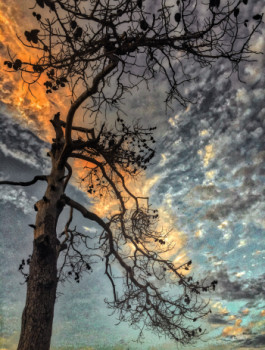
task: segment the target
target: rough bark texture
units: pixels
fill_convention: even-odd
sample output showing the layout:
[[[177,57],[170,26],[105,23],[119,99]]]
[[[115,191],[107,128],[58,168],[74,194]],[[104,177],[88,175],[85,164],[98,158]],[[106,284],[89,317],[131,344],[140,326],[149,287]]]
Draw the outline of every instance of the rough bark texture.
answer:
[[[63,183],[62,178],[64,174],[64,170],[59,170],[55,169],[47,179],[48,185],[43,199],[37,202],[36,206],[38,210],[36,220],[36,227],[34,231],[33,251],[30,266],[29,277],[27,287],[26,305],[23,311],[21,333],[18,346],[18,350],[49,350],[52,331],[52,327],[57,285],[57,262],[59,243],[56,234],[56,227],[58,218],[62,208],[60,204],[60,198],[63,192]]]

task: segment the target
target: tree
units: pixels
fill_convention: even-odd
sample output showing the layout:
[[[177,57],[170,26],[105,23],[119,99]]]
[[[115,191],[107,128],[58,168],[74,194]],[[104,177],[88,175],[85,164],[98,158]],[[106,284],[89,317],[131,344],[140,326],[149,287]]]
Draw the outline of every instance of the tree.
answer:
[[[166,105],[176,99],[184,105],[188,100],[179,90],[179,85],[192,79],[185,72],[185,65],[197,62],[201,66],[211,66],[218,58],[231,61],[232,70],[238,70],[239,63],[250,60],[250,41],[262,21],[262,15],[255,13],[251,24],[241,13],[241,8],[248,2],[210,0],[210,3],[192,0],[179,0],[176,5],[166,0],[157,1],[99,0],[36,0],[33,15],[39,24],[38,29],[25,30],[25,39],[19,38],[34,53],[27,63],[10,54],[10,59],[4,62],[10,71],[18,71],[29,87],[45,78],[44,84],[47,94],[67,86],[71,92],[71,103],[67,115],[61,119],[59,111],[51,120],[55,134],[48,157],[52,160],[50,174],[36,176],[32,181],[24,182],[1,181],[1,184],[28,186],[40,181],[47,181],[47,186],[44,196],[35,204],[36,222],[32,226],[34,230],[33,251],[30,261],[30,270],[27,276],[27,298],[23,314],[19,350],[47,350],[50,346],[55,299],[58,281],[74,277],[77,284],[82,273],[91,269],[91,257],[95,254],[94,249],[104,262],[105,270],[113,289],[113,301],[108,305],[118,312],[119,320],[159,330],[178,342],[187,344],[205,333],[194,321],[203,317],[209,312],[207,305],[200,297],[201,292],[215,289],[217,281],[209,283],[195,281],[187,272],[193,262],[189,261],[177,266],[170,260],[164,259],[164,253],[174,248],[166,243],[167,232],[161,232],[157,229],[158,213],[149,206],[148,199],[134,195],[128,185],[128,179],[135,177],[145,169],[155,154],[152,128],[143,128],[139,122],[126,125],[119,113],[119,103],[126,94],[141,84],[147,84],[159,74],[164,75],[168,85]],[[107,218],[102,218],[67,196],[67,186],[72,176],[71,159],[79,159],[85,162],[86,174],[81,180],[89,194],[100,198],[108,196],[117,202],[116,210]],[[75,124],[78,111],[83,105],[95,118],[102,112],[116,107],[118,115],[115,125],[110,129],[103,123],[99,129]],[[71,227],[74,210],[80,212],[85,218],[96,223],[102,229],[98,245],[92,249],[91,242],[93,238]],[[124,294],[118,297],[112,270],[116,263],[120,265],[124,282]],[[58,233],[56,229],[58,220],[65,207],[71,208],[69,218],[62,233]],[[158,286],[162,284],[176,286],[173,291]],[[23,274],[24,263],[19,267]],[[43,11],[42,15],[36,11]]]

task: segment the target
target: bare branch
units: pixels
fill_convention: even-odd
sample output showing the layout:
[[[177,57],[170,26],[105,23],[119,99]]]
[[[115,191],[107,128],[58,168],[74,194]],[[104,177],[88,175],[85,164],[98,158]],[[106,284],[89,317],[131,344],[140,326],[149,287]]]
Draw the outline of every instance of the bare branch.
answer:
[[[76,111],[79,107],[86,99],[94,94],[98,91],[98,87],[101,82],[103,82],[104,77],[105,77],[117,66],[117,62],[110,62],[93,80],[92,86],[80,95],[72,105],[68,112],[66,120],[66,130],[65,132],[66,144],[69,145],[72,143],[71,135],[72,125],[73,119]]]
[[[64,200],[66,204],[77,210],[86,218],[95,222],[101,226],[102,228],[107,229],[108,226],[107,225],[104,221],[95,214],[89,211],[79,203],[73,200],[67,196],[63,194],[62,199],[63,200]]]
[[[93,128],[91,129],[86,128],[78,126],[72,126],[72,130],[78,131],[81,132],[88,134],[94,135],[94,130]],[[66,123],[64,121],[60,121],[61,125],[61,126],[65,128],[66,127]]]
[[[121,248],[123,245],[117,242],[118,237],[112,227],[112,222],[107,223],[95,214],[88,211],[85,207],[66,196],[63,197],[66,204],[77,210],[86,218],[95,222],[103,228],[107,235],[108,246],[106,244],[105,263],[105,272],[111,282],[113,289],[114,302],[109,304],[110,307],[119,312],[119,319],[123,320],[127,319],[132,324],[137,326],[141,320],[148,327],[160,328],[166,334],[177,341],[182,343],[186,343],[190,342],[192,338],[200,336],[203,332],[200,327],[189,324],[188,321],[193,321],[203,317],[209,313],[207,306],[203,301],[198,299],[199,293],[215,288],[216,280],[209,285],[193,281],[192,277],[187,277],[178,270],[181,268],[189,269],[191,261],[177,267],[165,260],[160,258],[158,254],[154,254],[150,251],[142,252],[141,243],[135,245],[135,252],[130,263],[130,256],[125,256]],[[151,271],[159,276],[163,283],[169,283],[170,279],[165,271],[170,271],[176,274],[179,278],[178,287],[172,295],[160,288],[150,279]],[[124,270],[124,285],[125,291],[124,295],[118,298],[113,277],[111,273],[111,265],[116,260]],[[128,233],[123,232],[125,236],[129,238]],[[112,255],[113,261],[109,262]],[[123,216],[118,216],[122,220]]]
[[[70,211],[69,218],[65,226],[65,228],[63,232],[63,233],[65,236],[65,238],[62,244],[60,245],[63,245],[69,238],[69,233],[68,235],[69,228],[73,218],[73,207],[70,207]]]
[[[72,167],[67,163],[65,163],[65,167],[67,168],[68,172],[68,174],[65,180],[64,185],[64,190],[65,190],[70,179],[72,175]]]
[[[41,175],[36,175],[31,181],[23,182],[4,181],[0,181],[0,185],[6,185],[23,186],[29,186],[34,184],[38,181],[46,181],[47,183],[47,176]]]

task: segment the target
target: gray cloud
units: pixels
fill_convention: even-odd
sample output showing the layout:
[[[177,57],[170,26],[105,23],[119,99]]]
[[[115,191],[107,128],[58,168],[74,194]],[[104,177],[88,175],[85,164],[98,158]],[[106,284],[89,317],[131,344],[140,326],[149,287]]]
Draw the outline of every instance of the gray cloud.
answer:
[[[258,202],[262,202],[264,198],[264,194],[256,195],[251,193],[247,196],[246,194],[241,195],[237,193],[232,193],[229,199],[220,204],[212,205],[210,209],[205,213],[205,219],[216,221],[222,220],[228,217],[232,213],[236,215],[238,219],[244,215],[252,209],[250,208]]]
[[[223,269],[218,272],[213,277],[218,280],[218,286],[217,284],[216,294],[220,296],[223,299],[231,301],[235,300],[246,299],[250,300],[257,299],[265,299],[265,287],[264,282],[265,278],[265,274],[249,279],[239,279],[232,281],[229,276],[227,270]]]
[[[224,316],[217,314],[210,314],[210,316],[208,316],[207,321],[212,324],[217,325],[223,325],[232,324],[232,323],[225,319]]]
[[[264,349],[265,347],[265,334],[259,334],[261,335],[254,334],[256,335],[252,335],[251,338],[249,338],[245,340],[240,342],[240,347],[244,347],[247,348],[249,347],[260,348]]]
[[[209,200],[214,199],[219,196],[222,195],[222,191],[215,186],[216,185],[210,184],[212,185],[200,185],[196,186],[191,190],[190,195],[193,196],[193,195],[197,197],[200,200]]]
[[[10,186],[1,186],[0,199],[3,203],[3,205],[10,203],[14,205],[17,208],[23,211],[24,214],[27,214],[32,213],[34,204],[37,200],[36,196],[31,196],[21,188],[10,188]]]
[[[227,162],[231,165],[239,165],[246,162],[246,152],[253,154],[262,149],[261,138],[264,133],[264,120],[263,99],[264,93],[262,89],[263,79],[261,73],[259,76],[259,83],[254,86],[248,85],[244,85],[234,82],[232,87],[231,80],[226,78],[229,72],[227,65],[221,65],[214,70],[202,70],[197,83],[189,86],[187,90],[192,94],[195,90],[199,96],[196,104],[190,105],[188,110],[184,111],[176,110],[171,113],[172,120],[168,128],[166,137],[162,141],[162,148],[169,151],[176,150],[177,152],[171,153],[171,167],[175,168],[177,158],[182,165],[187,160],[191,160],[190,156],[195,155],[198,161],[197,151],[206,145],[210,142],[214,144],[217,161]],[[200,136],[200,132],[207,128],[208,134],[203,137]],[[177,138],[181,140],[177,145],[174,144]],[[185,151],[186,157],[179,157],[184,155],[181,151]],[[246,146],[251,146],[246,150]]]
[[[43,141],[37,137],[34,133],[25,127],[21,126],[19,123],[2,111],[0,114],[0,129],[1,137],[0,150],[5,158],[13,158],[33,168],[43,170],[48,168],[49,166],[48,160],[44,158],[44,153],[45,147],[47,150],[48,144]]]

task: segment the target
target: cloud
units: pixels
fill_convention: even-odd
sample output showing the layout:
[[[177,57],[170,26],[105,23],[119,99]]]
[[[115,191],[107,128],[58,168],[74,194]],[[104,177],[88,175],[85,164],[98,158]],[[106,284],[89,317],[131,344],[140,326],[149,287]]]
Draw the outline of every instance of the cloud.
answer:
[[[243,334],[246,330],[246,327],[242,327],[241,325],[242,321],[241,319],[238,319],[234,322],[236,323],[232,326],[228,326],[224,328],[222,332],[222,336],[226,337],[230,337],[239,336]]]
[[[236,277],[242,277],[244,274],[245,276],[245,273],[247,272],[244,271],[236,273]]]
[[[226,66],[222,65],[215,70],[204,72],[200,77],[198,83],[188,88],[192,91],[194,89],[200,90],[201,95],[196,104],[192,105],[183,112],[178,111],[169,121],[166,137],[160,141],[161,152],[166,158],[166,175],[160,181],[158,192],[163,193],[174,192],[175,205],[184,191],[189,194],[185,198],[189,205],[201,205],[200,218],[215,221],[223,221],[230,218],[234,221],[248,216],[249,221],[260,222],[261,213],[260,206],[264,200],[263,190],[264,182],[260,175],[264,168],[261,161],[257,162],[256,157],[258,153],[262,157],[263,147],[261,141],[265,134],[264,121],[264,115],[265,111],[263,107],[264,92],[260,87],[263,83],[261,75],[259,83],[254,86],[231,86],[231,82],[225,78]],[[212,80],[216,82],[212,85],[208,82]],[[248,215],[252,208],[252,216]],[[160,165],[165,163],[165,159]],[[161,170],[158,165],[157,170]]]
[[[45,79],[45,75],[40,79],[39,84],[34,84],[31,88],[31,92],[27,89],[27,84],[22,80],[19,72],[14,72],[10,73],[4,70],[0,71],[0,100],[19,121],[28,123],[28,127],[39,133],[43,139],[51,139],[51,135],[52,127],[49,121],[52,115],[60,109],[63,113],[67,105],[63,94],[57,94],[47,95],[43,86]],[[8,59],[8,51],[13,57],[15,56],[23,61],[28,61],[30,53],[28,48],[24,46],[18,38],[25,38],[24,33],[25,27],[21,23],[38,26],[37,21],[28,9],[31,5],[29,0],[24,1],[20,4],[15,0],[11,0],[7,3],[1,1],[0,8],[0,40],[1,44],[0,53],[0,59],[1,67],[4,67],[3,62]],[[34,51],[31,51],[31,59],[34,55]]]
[[[230,315],[228,318],[229,321],[236,320],[236,316],[234,315]]]
[[[224,308],[221,302],[217,302],[212,305],[212,306],[218,313],[218,315],[228,315],[229,313],[228,309],[225,306]]]
[[[189,196],[193,197],[194,196],[203,201],[204,200],[210,200],[215,199],[215,198],[220,196],[221,192],[221,190],[216,187],[216,186],[212,184],[210,185],[198,185],[193,188],[189,194]]]
[[[47,158],[45,160],[44,154],[44,150],[48,148],[48,144],[43,141],[25,126],[21,125],[9,115],[5,112],[0,112],[0,130],[1,134],[0,151],[8,158],[13,158],[33,168],[43,170],[48,168],[49,164]]]
[[[265,334],[261,334],[257,335],[253,335],[249,338],[240,342],[240,346],[242,347],[249,348],[249,347],[260,348],[264,349],[265,347]]]
[[[247,316],[249,314],[250,310],[247,308],[241,311],[242,315]]]
[[[230,319],[226,320],[222,315],[218,314],[210,314],[210,316],[208,316],[207,320],[210,324],[217,325],[225,325],[230,324],[232,323],[228,320]]]
[[[10,188],[10,186],[1,186],[0,199],[3,203],[4,205],[8,203],[12,204],[17,208],[21,210],[26,214],[32,213],[34,203],[37,201],[37,198],[33,196],[29,196],[23,189],[19,188],[20,189]]]
[[[265,299],[265,286],[264,284],[265,274],[255,277],[248,279],[237,279],[232,282],[230,278],[226,269],[218,271],[213,277],[218,280],[218,283],[216,292],[222,299],[227,300],[241,300],[246,299],[250,300],[259,299]]]

